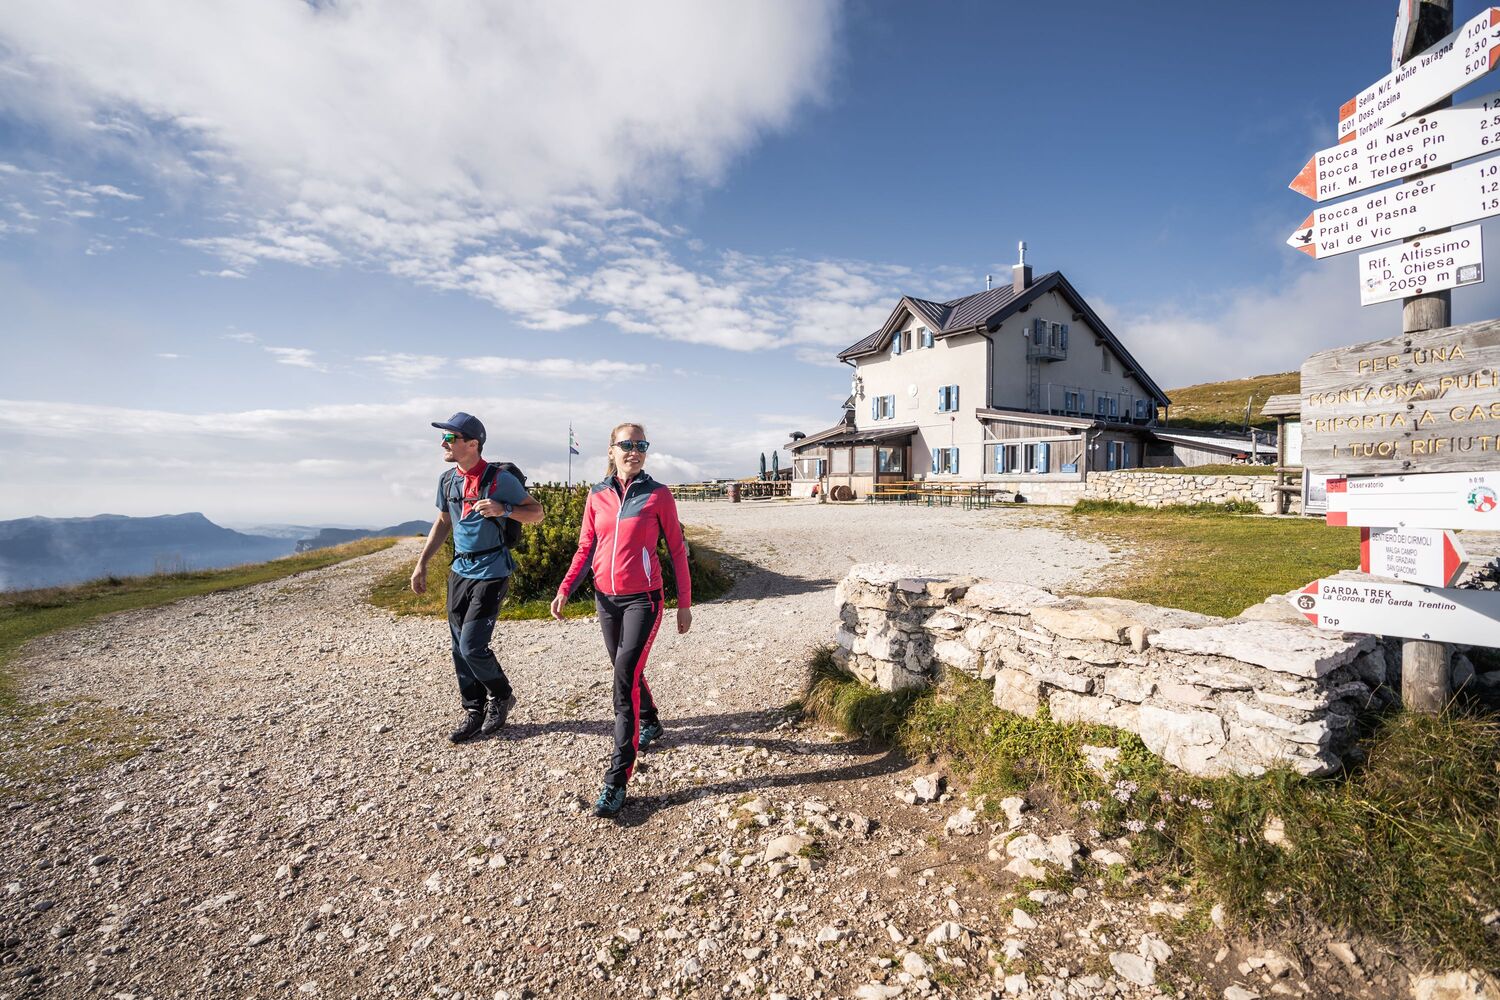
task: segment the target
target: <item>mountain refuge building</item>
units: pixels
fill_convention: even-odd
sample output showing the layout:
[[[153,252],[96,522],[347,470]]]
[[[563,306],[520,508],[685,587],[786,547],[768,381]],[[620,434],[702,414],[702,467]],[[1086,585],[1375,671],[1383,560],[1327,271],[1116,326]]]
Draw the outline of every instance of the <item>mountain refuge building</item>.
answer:
[[[982,482],[1038,502],[1073,502],[1089,472],[1155,465],[1185,465],[1172,443],[1154,436],[1158,410],[1171,402],[1163,391],[1060,271],[1034,278],[1023,246],[1010,283],[944,303],[903,295],[882,327],[837,354],[852,370],[851,389],[840,423],[811,435],[796,435],[786,446],[794,460],[793,495],[806,496],[844,484],[861,497],[879,483],[923,481]]]

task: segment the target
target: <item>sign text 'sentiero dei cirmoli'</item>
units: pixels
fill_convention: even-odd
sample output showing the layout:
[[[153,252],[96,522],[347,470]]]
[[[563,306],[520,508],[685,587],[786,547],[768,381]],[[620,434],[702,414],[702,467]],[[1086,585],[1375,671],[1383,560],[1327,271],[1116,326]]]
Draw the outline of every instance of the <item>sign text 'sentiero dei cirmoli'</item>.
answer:
[[[1456,471],[1500,466],[1500,319],[1455,327],[1449,327],[1326,351],[1309,357],[1301,369],[1303,460],[1309,471],[1346,475]]]

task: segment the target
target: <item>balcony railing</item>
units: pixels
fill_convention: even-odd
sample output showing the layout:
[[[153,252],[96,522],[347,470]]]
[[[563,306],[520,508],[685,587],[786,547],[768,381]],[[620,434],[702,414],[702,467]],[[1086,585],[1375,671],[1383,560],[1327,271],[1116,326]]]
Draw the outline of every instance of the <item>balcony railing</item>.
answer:
[[[1040,386],[1039,410],[1051,414],[1084,417],[1128,423],[1143,424],[1151,423],[1155,416],[1154,408],[1149,400],[1143,400],[1127,392],[1107,392],[1076,386],[1048,383]]]
[[[1040,342],[1028,337],[1027,342],[1027,360],[1048,361],[1065,359],[1067,355],[1067,348],[1065,343],[1053,338]]]

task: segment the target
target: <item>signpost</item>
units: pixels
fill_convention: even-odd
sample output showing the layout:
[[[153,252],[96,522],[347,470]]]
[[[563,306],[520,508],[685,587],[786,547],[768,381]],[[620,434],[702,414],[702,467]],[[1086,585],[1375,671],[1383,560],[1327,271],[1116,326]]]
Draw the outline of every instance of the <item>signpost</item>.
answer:
[[[1500,156],[1492,156],[1445,172],[1423,175],[1406,184],[1315,209],[1285,242],[1317,260],[1500,214]]]
[[[1359,255],[1359,266],[1361,305],[1367,306],[1408,296],[1482,282],[1484,278],[1482,229],[1478,224]]]
[[[1347,195],[1484,154],[1500,151],[1500,91],[1445,109],[1391,125],[1385,129],[1325,149],[1313,155],[1289,184],[1291,189],[1317,202]]]
[[[1404,58],[1404,53],[1410,51],[1415,44],[1419,20],[1417,15],[1421,0],[1399,0],[1397,18],[1393,34],[1391,67],[1393,71],[1399,68]]]
[[[1361,530],[1361,569],[1364,573],[1440,588],[1453,586],[1468,564],[1467,554],[1453,533],[1445,530],[1366,527]]]
[[[1409,58],[1399,67],[1340,107],[1337,132],[1339,142],[1346,142],[1418,114],[1495,68],[1500,59],[1500,7],[1488,7],[1461,27],[1418,55]]]
[[[1500,645],[1500,591],[1445,589],[1342,578],[1313,581],[1293,599],[1297,608],[1319,628],[1405,637],[1422,640],[1492,646]]]
[[[1417,475],[1364,477],[1353,479],[1330,478],[1328,485],[1326,522],[1334,526],[1467,529],[1472,530],[1500,530],[1500,472],[1475,471]]]
[[[1301,370],[1302,453],[1304,467],[1337,475],[1459,471],[1500,467],[1500,319],[1466,325],[1404,334],[1399,337],[1320,352],[1306,359]]]

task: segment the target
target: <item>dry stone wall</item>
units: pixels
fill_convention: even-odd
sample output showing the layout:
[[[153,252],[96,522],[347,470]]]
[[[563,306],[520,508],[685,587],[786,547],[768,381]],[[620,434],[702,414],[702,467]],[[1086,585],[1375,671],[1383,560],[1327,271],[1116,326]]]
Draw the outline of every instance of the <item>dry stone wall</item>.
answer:
[[[854,567],[836,589],[840,620],[835,657],[849,672],[886,691],[934,683],[949,669],[991,683],[997,707],[1033,716],[1045,705],[1053,719],[1111,725],[1137,733],[1151,750],[1184,770],[1200,775],[1257,774],[1285,765],[1305,774],[1329,774],[1353,741],[1356,715],[1394,699],[1387,681],[1387,651],[1376,638],[1317,631],[1282,598],[1275,598],[1231,620],[1110,598],[1060,596],[1025,584],[954,577],[921,576],[887,564],[867,564]]]
[[[1230,501],[1247,501],[1257,504],[1264,513],[1275,513],[1275,476],[1259,475],[1204,475],[1125,470],[1121,471],[1090,473],[1083,491],[1083,498],[1126,502],[1153,507],[1207,503],[1220,504]]]

